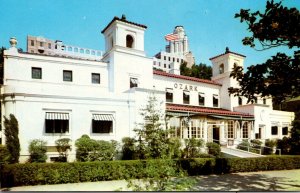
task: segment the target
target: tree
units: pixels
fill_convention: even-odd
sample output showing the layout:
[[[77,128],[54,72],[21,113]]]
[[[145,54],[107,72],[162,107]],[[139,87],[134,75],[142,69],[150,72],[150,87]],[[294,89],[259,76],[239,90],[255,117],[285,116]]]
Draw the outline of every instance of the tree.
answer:
[[[68,152],[68,150],[71,150],[71,145],[69,144],[71,140],[72,139],[66,138],[62,138],[55,141],[57,152],[58,150],[59,156],[59,157],[57,161],[62,162],[67,162]]]
[[[157,100],[153,92],[148,99],[148,103],[144,109],[142,109],[140,114],[143,118],[144,122],[139,124],[140,128],[135,129],[138,141],[138,153],[140,158],[153,158],[155,159],[160,158],[164,158],[168,157],[167,153],[168,147],[167,143],[168,141],[168,130],[163,127],[163,123],[165,119],[164,115],[159,110],[160,105]]]
[[[211,66],[209,66],[203,63],[198,64],[200,65],[195,65],[195,64],[190,68],[187,67],[187,63],[185,62],[180,65],[180,74],[186,76],[194,77],[202,79],[206,79],[210,80],[212,75],[212,70]]]
[[[263,97],[272,96],[275,103],[280,103],[288,97],[295,97],[300,95],[300,80],[299,75],[300,67],[299,63],[300,59],[300,50],[295,50],[293,56],[289,56],[284,53],[278,53],[274,56],[273,56],[264,63],[255,65],[248,67],[247,72],[243,74],[243,67],[236,66],[230,76],[234,78],[239,82],[240,88],[229,88],[229,93],[231,94],[244,96],[248,98],[248,102],[256,100],[257,96]],[[246,37],[242,40],[243,44],[254,48],[260,51],[276,47],[283,46],[290,48],[290,49],[299,48],[300,44],[300,18],[299,9],[284,7],[281,1],[276,3],[272,0],[266,2],[266,8],[264,14],[259,11],[250,13],[250,10],[241,9],[240,13],[235,15],[236,18],[240,18],[240,22],[246,22],[249,31],[252,35],[250,37]],[[262,48],[256,48],[258,43]]]
[[[20,144],[18,136],[19,132],[19,128],[17,119],[16,118],[13,114],[9,114],[9,119],[4,116],[4,125],[5,129],[4,131],[6,142],[6,146],[8,150],[10,153],[10,158],[9,163],[17,163],[19,162],[20,152]]]
[[[29,151],[30,155],[29,162],[39,162],[37,163],[45,162],[47,159],[47,154],[46,156],[47,148],[46,146],[47,142],[39,139],[36,139],[31,141],[29,147]]]

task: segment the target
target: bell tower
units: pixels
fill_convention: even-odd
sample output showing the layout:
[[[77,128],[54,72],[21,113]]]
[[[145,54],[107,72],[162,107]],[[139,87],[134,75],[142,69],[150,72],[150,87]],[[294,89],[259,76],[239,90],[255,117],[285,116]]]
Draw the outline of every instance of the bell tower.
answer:
[[[121,18],[117,17],[114,17],[112,21],[103,29],[101,33],[104,35],[105,41],[105,52],[107,53],[114,49],[116,50],[120,50],[133,54],[141,55],[145,56],[144,49],[144,32],[147,27],[147,26],[140,24],[139,24],[126,20],[126,16],[123,14]]]
[[[212,63],[212,71],[213,69],[212,76],[212,80],[221,84],[222,84],[222,87],[220,91],[220,100],[221,108],[224,108],[229,110],[233,110],[233,107],[238,106],[238,99],[232,95],[229,96],[228,89],[230,87],[239,87],[238,83],[235,79],[231,78],[230,79],[230,74],[235,65],[243,67],[244,60],[246,56],[230,51],[228,47],[227,46],[224,53],[211,58],[210,59]]]
[[[127,92],[134,87],[147,89],[153,87],[152,80],[153,74],[152,63],[153,65],[152,58],[147,58],[144,49],[144,33],[147,28],[147,26],[133,22],[127,20],[125,15],[122,15],[122,18],[114,17],[108,25],[100,32],[104,35],[105,41],[105,53],[102,60],[108,63],[108,74],[109,88],[110,92],[115,92],[120,93]]]

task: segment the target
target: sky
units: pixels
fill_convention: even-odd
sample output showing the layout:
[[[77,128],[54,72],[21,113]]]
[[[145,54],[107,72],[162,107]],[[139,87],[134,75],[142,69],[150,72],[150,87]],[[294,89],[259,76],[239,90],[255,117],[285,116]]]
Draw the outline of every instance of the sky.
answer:
[[[266,2],[265,0],[88,0],[84,1],[80,0],[0,0],[0,46],[9,47],[9,37],[16,37],[18,41],[18,47],[26,51],[26,39],[27,35],[40,36],[54,40],[62,40],[65,44],[100,50],[104,50],[104,38],[101,32],[112,19],[115,16],[121,17],[124,13],[128,21],[146,25],[148,27],[145,33],[145,51],[147,56],[151,57],[160,51],[164,50],[167,43],[164,39],[165,35],[173,32],[175,26],[179,25],[183,26],[188,37],[190,49],[195,56],[196,64],[203,63],[211,65],[209,58],[224,53],[227,46],[230,50],[247,56],[244,65],[247,66],[264,62],[279,51],[284,52],[292,52],[284,47],[262,51],[258,51],[242,44],[242,39],[250,34],[247,30],[246,24],[240,23],[239,19],[234,18],[235,13],[239,13],[239,9],[264,10]],[[300,0],[284,0],[283,5],[300,9]]]

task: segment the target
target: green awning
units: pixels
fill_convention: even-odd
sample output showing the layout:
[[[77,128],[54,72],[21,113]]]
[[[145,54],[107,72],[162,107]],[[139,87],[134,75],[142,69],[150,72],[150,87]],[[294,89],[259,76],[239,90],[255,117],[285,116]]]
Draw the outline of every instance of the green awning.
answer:
[[[211,117],[219,119],[231,120],[235,120],[248,121],[254,121],[254,117],[241,117],[243,116],[235,117],[226,116],[212,115],[208,115]]]

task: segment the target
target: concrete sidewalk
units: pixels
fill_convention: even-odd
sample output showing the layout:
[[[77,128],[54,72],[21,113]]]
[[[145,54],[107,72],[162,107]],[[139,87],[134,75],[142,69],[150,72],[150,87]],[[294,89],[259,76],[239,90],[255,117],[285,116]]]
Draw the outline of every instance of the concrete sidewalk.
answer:
[[[278,171],[267,171],[261,172],[239,173],[220,175],[207,175],[192,177],[197,180],[197,184],[194,186],[193,191],[300,191],[300,170],[282,170]],[[19,187],[14,187],[7,189],[1,191],[114,191],[118,190],[127,191],[131,191],[127,187],[127,182],[124,180],[119,180],[117,181],[86,182],[82,183],[50,185],[25,186]]]

